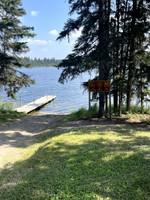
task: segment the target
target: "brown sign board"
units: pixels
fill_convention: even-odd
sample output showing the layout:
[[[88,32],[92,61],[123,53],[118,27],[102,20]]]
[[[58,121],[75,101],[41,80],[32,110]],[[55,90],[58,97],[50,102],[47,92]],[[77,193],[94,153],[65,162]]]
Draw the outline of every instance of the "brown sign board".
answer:
[[[94,81],[89,81],[88,84],[89,92],[110,92],[110,86],[111,88],[110,80],[92,80]]]

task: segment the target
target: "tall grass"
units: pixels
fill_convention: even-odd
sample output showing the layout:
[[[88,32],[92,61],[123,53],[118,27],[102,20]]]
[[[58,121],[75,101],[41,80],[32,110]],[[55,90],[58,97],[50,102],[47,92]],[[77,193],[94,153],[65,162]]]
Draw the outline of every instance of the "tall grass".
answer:
[[[0,112],[7,112],[12,111],[13,107],[13,103],[2,103],[2,101],[0,101]]]
[[[71,112],[71,114],[66,117],[68,120],[73,120],[87,118],[89,117],[89,111],[85,108],[81,107],[83,108],[81,108],[77,111],[75,111],[75,110]],[[95,105],[91,106],[91,117],[93,118],[98,116],[98,108],[97,104],[93,104]]]
[[[75,111],[75,110],[71,112],[72,113],[65,118],[69,120],[73,120],[87,118],[89,117],[89,113],[88,109],[82,107],[82,108],[78,109],[80,110]],[[150,107],[146,108],[142,108],[138,106],[134,105],[133,106],[132,104],[130,113],[126,111],[126,106],[123,106],[122,109],[122,114],[127,114],[125,115],[134,114],[132,115],[139,114],[150,114]],[[98,112],[99,108],[97,104],[93,104],[95,105],[91,106],[91,117],[94,118],[98,117]],[[112,104],[111,109],[112,115],[118,115],[119,107],[118,110],[115,112],[113,112],[113,106]],[[109,105],[108,108],[109,110]]]
[[[13,104],[11,103],[2,103],[2,101],[0,101],[0,122],[5,122],[10,121],[17,118],[21,117],[25,115],[25,113],[18,113],[17,111],[13,111]]]
[[[131,109],[130,113],[133,114],[150,114],[150,107],[144,108],[141,107],[136,105],[131,105]],[[128,114],[128,112],[126,110],[126,106],[124,105],[122,109],[122,113],[124,114]]]

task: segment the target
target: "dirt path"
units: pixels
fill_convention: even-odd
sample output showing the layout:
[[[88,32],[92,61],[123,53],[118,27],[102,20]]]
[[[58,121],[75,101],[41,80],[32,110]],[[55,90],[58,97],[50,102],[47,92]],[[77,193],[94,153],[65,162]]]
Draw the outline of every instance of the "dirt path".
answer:
[[[103,123],[96,122],[90,122],[87,120],[67,121],[67,122],[62,121],[63,115],[37,113],[35,114],[26,116],[8,123],[0,123],[0,171],[6,168],[8,168],[12,166],[16,161],[21,160],[28,146],[30,146],[35,143],[39,141],[37,136],[49,131],[49,130],[53,128],[57,125],[59,125],[59,129],[66,131],[73,129],[85,127],[92,127],[99,126],[103,127],[104,126],[108,126],[107,122]]]
[[[88,128],[92,127],[104,129],[107,128],[112,128],[112,126],[122,126],[126,123],[124,118],[123,121],[118,121],[118,119],[110,121],[106,119],[87,121],[89,120],[84,120],[68,121],[66,122],[62,120],[64,116],[64,115],[47,114],[41,113],[39,113],[34,115],[29,115],[19,119],[14,120],[13,122],[7,123],[0,123],[0,171],[3,169],[8,168],[12,166],[15,161],[21,160],[23,154],[30,145],[38,143],[38,135],[41,135],[46,132],[59,125],[58,129],[60,129],[66,131],[78,128],[86,127]],[[134,125],[132,122],[132,126]]]
[[[18,160],[22,158],[21,157],[22,151],[19,150],[24,148],[24,149],[30,145],[32,145],[37,139],[36,135],[42,134],[43,131],[47,131],[58,124],[61,121],[62,115],[49,115],[40,113],[40,114],[33,115],[29,115],[13,121],[14,122],[0,124],[0,170],[6,168],[11,167],[12,164],[11,159],[13,157],[17,158],[12,160],[14,162]]]

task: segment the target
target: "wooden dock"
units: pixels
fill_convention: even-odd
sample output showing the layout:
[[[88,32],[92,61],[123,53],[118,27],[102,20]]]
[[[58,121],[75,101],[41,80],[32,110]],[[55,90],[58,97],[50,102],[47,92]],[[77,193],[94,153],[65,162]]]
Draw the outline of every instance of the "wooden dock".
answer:
[[[18,112],[24,112],[28,114],[29,113],[40,108],[48,103],[52,101],[57,97],[55,96],[45,96],[32,102],[20,107],[13,109],[16,110]]]

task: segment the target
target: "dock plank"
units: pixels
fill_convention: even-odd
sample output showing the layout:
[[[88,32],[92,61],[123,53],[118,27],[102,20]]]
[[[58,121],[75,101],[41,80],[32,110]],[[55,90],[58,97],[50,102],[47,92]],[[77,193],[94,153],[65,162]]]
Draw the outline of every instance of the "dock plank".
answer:
[[[41,98],[34,101],[25,105],[14,109],[15,110],[18,112],[24,112],[28,114],[29,113],[39,108],[52,101],[57,97],[53,95],[54,96],[47,96],[41,97]]]

